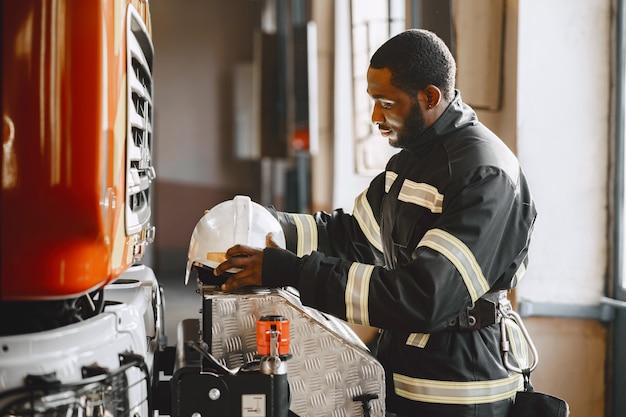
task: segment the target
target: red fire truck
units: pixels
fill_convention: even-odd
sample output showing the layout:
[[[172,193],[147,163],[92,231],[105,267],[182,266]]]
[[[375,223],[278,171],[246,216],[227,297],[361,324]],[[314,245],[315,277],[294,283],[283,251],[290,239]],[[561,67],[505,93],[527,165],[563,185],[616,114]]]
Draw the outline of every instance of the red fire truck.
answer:
[[[155,173],[152,165],[153,55],[148,0],[2,0],[2,153],[0,319],[0,415],[101,414],[147,416],[151,413],[150,394],[154,356],[163,342],[161,290],[151,269],[139,263],[156,232],[151,224],[151,183]]]

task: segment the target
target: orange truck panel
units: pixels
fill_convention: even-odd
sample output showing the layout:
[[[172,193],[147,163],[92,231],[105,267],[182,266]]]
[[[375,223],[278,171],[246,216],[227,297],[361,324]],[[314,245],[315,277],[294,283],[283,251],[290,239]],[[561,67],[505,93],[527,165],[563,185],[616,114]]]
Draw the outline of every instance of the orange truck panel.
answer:
[[[2,0],[2,104],[3,130],[1,220],[2,263],[0,287],[0,301],[63,298],[80,295],[100,287],[113,280],[140,258],[147,231],[145,224],[129,233],[126,225],[128,169],[127,140],[132,131],[128,128],[127,49],[126,9],[132,4],[149,30],[150,22],[145,1],[23,0]]]

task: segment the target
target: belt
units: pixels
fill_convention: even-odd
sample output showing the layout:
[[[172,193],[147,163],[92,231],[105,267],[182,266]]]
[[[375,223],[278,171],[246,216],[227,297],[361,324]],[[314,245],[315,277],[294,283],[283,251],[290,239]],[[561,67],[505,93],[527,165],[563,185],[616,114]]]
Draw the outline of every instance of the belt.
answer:
[[[477,300],[461,314],[449,322],[448,327],[444,330],[453,331],[471,331],[480,329],[494,324],[500,322],[501,316],[498,308],[500,299],[506,299],[507,291],[497,291],[487,293]]]

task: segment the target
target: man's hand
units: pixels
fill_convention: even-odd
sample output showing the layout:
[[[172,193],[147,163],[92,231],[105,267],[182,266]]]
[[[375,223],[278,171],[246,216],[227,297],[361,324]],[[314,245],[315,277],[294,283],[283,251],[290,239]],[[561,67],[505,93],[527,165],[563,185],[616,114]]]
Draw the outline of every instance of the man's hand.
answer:
[[[241,270],[232,274],[221,288],[224,292],[247,286],[262,286],[263,256],[263,249],[255,248],[244,245],[235,245],[227,250],[226,255],[227,259],[214,269],[214,275],[218,276],[232,268],[237,268]],[[278,247],[272,237],[270,232],[266,237],[266,245],[269,247]]]

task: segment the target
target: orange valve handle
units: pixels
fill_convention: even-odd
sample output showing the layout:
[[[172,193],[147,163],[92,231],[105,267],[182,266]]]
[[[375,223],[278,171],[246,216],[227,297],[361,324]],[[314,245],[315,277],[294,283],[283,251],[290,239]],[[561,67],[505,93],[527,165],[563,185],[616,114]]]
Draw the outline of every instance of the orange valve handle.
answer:
[[[278,334],[278,343],[277,350],[278,355],[289,355],[289,345],[290,341],[289,336],[289,320],[283,316],[277,315],[266,315],[257,320],[256,324],[257,329],[256,338],[257,347],[259,355],[266,356],[271,354],[271,336],[274,331]]]

